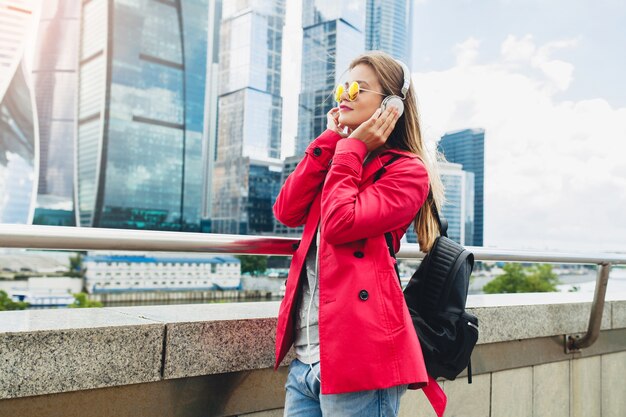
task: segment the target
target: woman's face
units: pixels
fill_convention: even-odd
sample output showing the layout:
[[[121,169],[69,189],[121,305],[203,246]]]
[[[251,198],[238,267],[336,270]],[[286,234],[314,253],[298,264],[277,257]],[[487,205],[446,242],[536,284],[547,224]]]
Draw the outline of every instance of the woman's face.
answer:
[[[381,104],[385,96],[371,92],[361,90],[354,102],[348,100],[348,93],[346,90],[341,97],[341,101],[339,104],[339,116],[338,120],[341,125],[347,126],[353,130],[371,117]],[[382,93],[382,88],[374,71],[371,67],[365,64],[359,64],[350,71],[348,78],[348,86],[352,81],[357,81],[362,88],[375,91]]]

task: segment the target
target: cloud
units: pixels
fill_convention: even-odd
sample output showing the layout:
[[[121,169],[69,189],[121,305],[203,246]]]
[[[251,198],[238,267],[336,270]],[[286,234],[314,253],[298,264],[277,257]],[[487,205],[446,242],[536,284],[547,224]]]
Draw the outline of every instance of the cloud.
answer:
[[[559,250],[626,251],[626,159],[618,149],[624,149],[619,144],[626,139],[626,108],[612,108],[605,99],[595,97],[577,101],[558,100],[558,94],[571,86],[575,70],[572,64],[552,57],[564,48],[576,48],[577,39],[562,40],[536,45],[531,35],[520,38],[509,36],[502,43],[499,57],[492,62],[478,63],[480,41],[470,38],[456,47],[457,65],[446,70],[412,74],[418,95],[425,139],[435,142],[447,131],[473,127],[485,127],[485,245],[507,248],[523,248]]]
[[[560,49],[574,48],[579,44],[579,39],[574,39],[562,40],[550,42],[538,48],[535,45],[532,35],[527,35],[520,39],[510,34],[503,42],[500,49],[503,63],[508,64],[508,69],[516,69],[518,65],[522,66],[527,64],[531,67],[540,71],[550,83],[545,86],[548,88],[553,88],[559,91],[564,91],[569,87],[573,79],[574,66],[570,63],[560,60],[552,58],[552,54]]]
[[[462,43],[455,46],[456,58],[457,66],[468,66],[474,63],[478,56],[478,52],[480,45],[480,41],[472,37],[471,37]]]

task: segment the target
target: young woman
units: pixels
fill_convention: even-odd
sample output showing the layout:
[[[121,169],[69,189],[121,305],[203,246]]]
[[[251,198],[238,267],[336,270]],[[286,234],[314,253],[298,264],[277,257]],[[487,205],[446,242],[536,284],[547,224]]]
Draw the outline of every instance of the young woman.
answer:
[[[385,238],[385,233],[392,232],[394,250],[399,250],[400,240],[412,222],[415,226],[421,250],[427,253],[439,232],[430,206],[443,200],[443,185],[421,139],[415,95],[407,66],[382,52],[373,51],[356,58],[350,65],[348,82],[334,91],[338,105],[327,114],[328,128],[308,146],[301,161],[282,187],[274,206],[275,217],[289,228],[304,225],[303,235],[293,254],[284,298],[280,307],[276,339],[276,370],[293,344],[296,357],[290,364],[286,385],[285,416],[364,416],[397,416],[401,397],[407,389],[422,388],[438,413],[442,414],[445,407],[445,397],[436,382],[427,375],[420,347]],[[403,104],[403,114],[392,104],[381,110],[381,104],[394,101]],[[393,156],[400,156],[392,163],[382,168]]]

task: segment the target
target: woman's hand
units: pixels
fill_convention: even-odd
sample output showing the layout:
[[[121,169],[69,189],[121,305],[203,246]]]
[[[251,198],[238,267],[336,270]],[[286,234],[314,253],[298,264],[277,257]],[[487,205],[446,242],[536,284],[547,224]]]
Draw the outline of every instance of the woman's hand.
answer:
[[[367,121],[364,122],[349,135],[349,137],[358,139],[364,142],[369,152],[385,144],[389,136],[393,130],[398,119],[398,111],[394,106],[390,106],[381,113],[380,107]]]
[[[334,106],[327,114],[327,128],[336,132],[343,138],[347,137],[351,132],[349,129],[348,133],[344,133],[345,126],[341,125],[338,120],[339,114],[339,108]]]

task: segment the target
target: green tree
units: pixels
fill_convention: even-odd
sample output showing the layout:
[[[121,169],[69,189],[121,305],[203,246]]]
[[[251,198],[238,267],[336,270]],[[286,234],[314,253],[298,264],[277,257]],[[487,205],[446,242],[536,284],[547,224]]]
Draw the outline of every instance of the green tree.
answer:
[[[72,294],[76,300],[71,304],[67,306],[70,308],[83,308],[102,307],[103,305],[101,302],[89,300],[86,293],[82,292],[80,293],[76,293]]]
[[[83,268],[83,257],[81,253],[77,253],[76,255],[69,258],[70,265],[69,266],[69,271],[63,274],[65,276],[79,278],[83,277],[85,272]]]
[[[266,271],[267,267],[267,256],[261,255],[239,255],[235,256],[241,261],[241,273],[249,273],[252,275],[257,275]]]
[[[29,303],[20,301],[14,302],[8,295],[4,290],[0,290],[0,311],[15,310],[23,310],[28,307]]]
[[[488,294],[509,293],[546,292],[552,292],[557,291],[556,287],[559,283],[558,276],[552,272],[552,266],[548,264],[535,265],[527,268],[518,263],[508,263],[503,266],[504,273],[498,276],[483,287],[483,291]]]
[[[557,275],[552,270],[552,266],[549,264],[538,264],[540,265],[535,265],[528,269],[528,277],[526,283],[527,286],[523,292],[553,292],[558,291],[556,287],[560,282]]]

